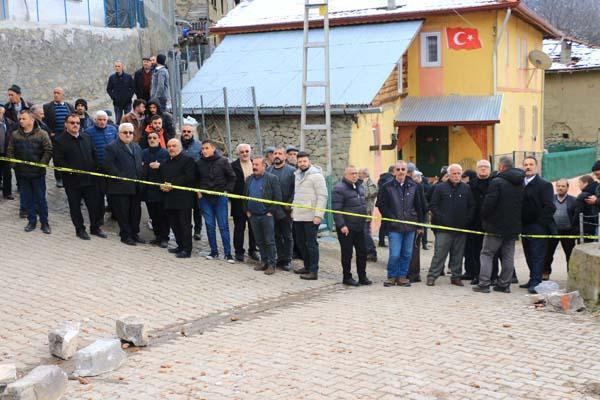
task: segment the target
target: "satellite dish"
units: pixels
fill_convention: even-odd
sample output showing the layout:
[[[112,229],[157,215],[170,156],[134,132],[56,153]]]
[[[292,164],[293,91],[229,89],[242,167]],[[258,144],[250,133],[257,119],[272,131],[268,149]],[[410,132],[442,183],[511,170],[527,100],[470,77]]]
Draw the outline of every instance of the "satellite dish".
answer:
[[[552,60],[547,54],[542,51],[538,50],[534,50],[529,53],[528,58],[531,63],[536,67],[534,68],[545,70],[549,69],[552,65]]]

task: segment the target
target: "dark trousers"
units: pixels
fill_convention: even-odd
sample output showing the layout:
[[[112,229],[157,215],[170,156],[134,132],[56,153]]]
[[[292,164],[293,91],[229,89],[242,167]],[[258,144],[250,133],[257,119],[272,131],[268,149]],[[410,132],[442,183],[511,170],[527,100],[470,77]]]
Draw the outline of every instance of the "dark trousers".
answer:
[[[191,207],[186,209],[172,210],[166,210],[168,217],[169,224],[175,235],[177,246],[180,250],[191,253],[192,249],[192,225],[191,227],[192,211]]]
[[[544,269],[543,273],[550,275],[552,272],[552,266],[554,254],[556,250],[559,243],[560,243],[562,247],[565,254],[567,265],[567,271],[569,270],[569,266],[568,266],[571,254],[576,244],[576,239],[548,239],[548,246],[546,256],[544,260]],[[560,235],[571,235],[573,234],[571,230],[559,230],[558,233]]]
[[[53,172],[56,182],[62,181],[62,172],[55,169],[54,168],[54,172]],[[55,135],[50,137],[51,139],[52,145],[54,149],[56,146],[56,139],[58,138],[59,134],[57,134]]]
[[[275,223],[273,216],[263,215],[252,215],[249,219],[250,224],[252,227],[252,232],[254,232],[255,238],[259,248],[261,259],[264,265],[275,267],[276,257],[276,251],[274,227]]]
[[[296,230],[292,228],[293,246],[293,258],[296,259],[302,259],[302,257],[301,252],[299,248],[298,241],[296,234]]]
[[[464,263],[465,273],[470,279],[477,278],[479,275],[481,266],[480,261],[480,256],[483,244],[483,235],[468,234],[467,236],[464,254]]]
[[[283,218],[275,221],[275,242],[277,254],[277,265],[287,265],[292,261],[294,242],[293,243],[292,224],[291,216],[287,215]]]
[[[409,271],[408,278],[412,281],[420,281],[420,272],[421,268],[420,261],[420,251],[422,243],[423,235],[416,233],[414,238],[413,251],[411,256],[411,260],[409,266]]]
[[[544,268],[544,261],[546,256],[548,245],[548,239],[537,239],[523,238],[522,243],[526,261],[530,271],[529,286],[534,287],[542,282],[542,276]],[[543,226],[536,224],[523,226],[522,230],[523,234],[543,235],[548,233],[546,229]]]
[[[304,268],[311,272],[318,272],[319,266],[319,246],[317,240],[318,226],[311,221],[294,221],[294,230],[296,234],[297,243],[300,254],[304,262]]]
[[[121,119],[123,115],[129,113],[132,109],[132,105],[130,102],[129,104],[123,107],[124,106],[119,106],[115,104],[114,105],[115,118],[115,122],[117,126],[120,124]],[[167,109],[163,108],[161,109],[164,111]]]
[[[385,244],[385,236],[389,235],[388,234],[388,222],[386,221],[382,221],[379,230],[379,240],[378,244],[380,245]]]
[[[368,255],[373,256],[377,256],[377,253],[375,244],[372,237],[372,233],[371,226],[372,220],[370,219],[365,219],[365,227],[364,231],[366,250]]]
[[[136,238],[139,234],[139,228],[141,217],[141,200],[138,194],[132,195],[109,195],[113,215],[117,220],[120,230],[119,234],[122,240],[129,238]]]
[[[70,217],[77,233],[85,231],[85,227],[81,209],[81,202],[83,199],[88,212],[90,223],[90,231],[95,231],[99,229],[101,225],[99,218],[99,204],[101,200],[99,191],[96,185],[92,185],[88,186],[75,188],[67,187],[65,189],[69,206]]]
[[[364,230],[357,231],[355,230],[350,230],[348,235],[344,235],[338,228],[337,235],[341,250],[341,261],[343,272],[343,279],[348,279],[352,278],[351,265],[353,250],[356,250],[356,266],[357,274],[360,280],[366,280],[366,266],[367,252],[365,242]]]
[[[45,175],[35,178],[29,178],[17,177],[19,182],[20,192],[25,210],[27,210],[29,223],[36,224],[38,214],[41,224],[48,224],[48,210],[46,198],[46,184]]]
[[[9,163],[4,161],[0,161],[0,178],[2,182],[2,193],[4,197],[10,196],[12,193],[12,179],[11,168]]]
[[[202,212],[199,205],[199,201],[195,201],[194,204],[193,212],[194,230],[194,234],[200,234],[202,229]]]
[[[159,202],[146,202],[146,206],[148,211],[149,216],[152,222],[152,226],[154,234],[157,239],[162,241],[169,240],[169,231],[170,227],[169,218],[167,214],[163,207],[163,203]]]
[[[239,256],[245,254],[244,243],[246,226],[248,226],[249,237],[249,241],[248,252],[252,253],[256,252],[256,243],[251,224],[245,214],[240,216],[233,216],[234,225],[233,242],[235,254]]]

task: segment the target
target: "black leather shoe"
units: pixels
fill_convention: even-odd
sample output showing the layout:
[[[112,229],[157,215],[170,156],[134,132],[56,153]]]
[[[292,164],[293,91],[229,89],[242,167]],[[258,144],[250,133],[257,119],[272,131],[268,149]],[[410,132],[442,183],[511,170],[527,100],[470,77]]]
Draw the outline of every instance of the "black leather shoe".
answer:
[[[137,235],[133,237],[133,240],[137,243],[141,244],[145,244],[146,242],[146,241],[142,239],[138,236]]]
[[[106,238],[108,237],[107,234],[100,229],[95,229],[90,232],[91,234],[100,238]]]
[[[190,258],[191,256],[191,252],[185,251],[181,251],[176,254],[176,258]]]
[[[255,251],[253,252],[249,252],[248,254],[250,259],[254,260],[255,261],[260,261],[260,257]]]
[[[485,293],[490,293],[490,287],[488,286],[483,287],[478,285],[476,285],[472,287],[472,289],[474,292]]]
[[[25,226],[24,231],[26,232],[30,232],[36,229],[36,224],[34,223],[29,223]]]
[[[511,293],[510,288],[509,286],[503,287],[498,285],[493,287],[493,290],[497,292],[507,293]]]
[[[134,246],[136,245],[136,241],[131,238],[127,238],[125,239],[121,239],[121,242],[125,244],[130,246]]]
[[[527,283],[519,285],[519,288],[525,289],[529,289],[530,285],[530,284],[528,281]]]
[[[310,273],[301,274],[300,277],[301,279],[306,280],[317,280],[318,278],[318,274],[315,272],[308,272]]]
[[[299,274],[308,274],[309,272],[306,268],[302,268],[300,269],[296,269],[295,268],[294,273]]]
[[[244,255],[242,254],[236,254],[235,256],[235,260],[240,262],[244,262],[245,258],[244,260]]]
[[[86,231],[79,231],[81,232],[77,232],[76,235],[77,237],[83,240],[92,240]]]
[[[479,278],[475,277],[477,278],[473,278],[470,283],[472,285],[478,285],[479,283]]]
[[[41,225],[41,231],[45,234],[51,234],[51,229],[48,223],[46,223]]]
[[[5,194],[4,199],[9,200],[13,200],[15,199],[13,195],[6,195]]]
[[[409,277],[410,282],[413,283],[419,283],[423,281],[421,279],[420,276],[416,276],[418,277]]]
[[[527,289],[530,294],[537,294],[537,290],[536,292],[535,287],[530,287]]]
[[[179,253],[183,251],[181,248],[177,247],[176,248],[172,248],[168,249],[168,252],[174,254],[175,254]]]
[[[360,279],[359,280],[359,284],[362,285],[367,286],[372,284],[372,281],[365,277],[366,278]]]
[[[160,239],[156,238],[149,241],[150,246],[151,245],[156,245],[156,246],[160,245],[161,242]]]
[[[351,278],[345,278],[347,279],[343,279],[343,284],[349,286],[359,286],[359,284],[355,279]]]
[[[513,275],[511,282],[513,284],[517,284],[519,283],[518,279],[516,275]]]
[[[168,245],[169,241],[167,240],[162,240],[161,242],[160,240],[159,246],[164,249],[164,248],[168,248]]]

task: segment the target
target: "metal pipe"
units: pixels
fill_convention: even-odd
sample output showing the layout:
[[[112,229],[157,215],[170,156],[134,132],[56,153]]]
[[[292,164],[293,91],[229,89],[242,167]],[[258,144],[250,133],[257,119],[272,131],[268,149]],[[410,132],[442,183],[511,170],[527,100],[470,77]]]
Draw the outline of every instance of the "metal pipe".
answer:
[[[228,103],[227,92],[227,88],[223,86],[223,96],[225,115],[225,125],[227,137],[228,155],[231,159],[232,154],[231,133],[231,131],[229,115]]]
[[[257,105],[255,88],[253,85],[251,88],[251,92],[254,111],[254,116],[256,133],[257,137],[257,142],[260,152],[261,155],[264,154],[262,138],[261,134],[259,114]]]
[[[339,115],[351,116],[357,114],[381,114],[383,111],[381,107],[373,107],[357,108],[354,107],[350,108],[331,109],[331,115]],[[258,107],[259,115],[268,116],[276,116],[299,115],[302,111],[297,107],[288,108],[284,107],[266,107],[264,108]],[[253,108],[248,107],[236,108],[236,114],[241,115],[253,115],[254,111]],[[224,108],[210,108],[209,110],[205,110],[205,114],[216,115],[220,115],[224,114]],[[319,108],[309,109],[307,112],[308,115],[322,115],[325,110],[321,107]],[[194,114],[193,108],[187,108],[183,110],[186,113]]]
[[[69,23],[68,22],[67,8],[67,4],[66,0],[64,0],[64,10],[65,24]]]
[[[203,97],[201,94],[200,98],[201,110],[201,118],[203,133],[203,139],[207,139],[206,134],[206,126],[205,119],[204,106]]]
[[[497,71],[497,59],[498,47],[499,45],[512,13],[512,9],[508,7],[506,14],[503,24],[499,33],[498,34],[494,48],[493,55],[493,94],[497,96],[497,86],[498,82]],[[493,126],[493,147],[492,152],[495,161],[495,158],[497,150],[497,142],[498,144],[497,135],[497,127],[495,123]]]
[[[584,242],[584,216],[582,212],[579,215],[579,220],[580,238],[580,244]]]
[[[87,0],[87,4],[88,20],[88,25],[92,26],[91,22],[91,18],[90,5],[90,0]]]

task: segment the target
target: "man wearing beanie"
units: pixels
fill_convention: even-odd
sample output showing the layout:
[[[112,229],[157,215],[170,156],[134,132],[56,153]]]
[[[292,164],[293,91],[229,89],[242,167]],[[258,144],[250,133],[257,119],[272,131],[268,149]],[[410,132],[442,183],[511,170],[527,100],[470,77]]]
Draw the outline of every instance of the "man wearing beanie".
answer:
[[[87,112],[88,108],[87,100],[79,98],[75,102],[75,113],[79,116],[80,120],[80,132],[84,132],[88,128],[94,125],[94,121],[91,118]]]
[[[9,102],[6,103],[4,107],[5,109],[5,117],[11,120],[13,123],[18,125],[19,121],[18,116],[21,110],[28,109],[32,108],[32,104],[22,99],[21,94],[22,93],[21,89],[18,85],[14,84],[8,88],[8,96]]]
[[[169,83],[169,75],[168,71],[165,66],[166,62],[166,56],[163,54],[158,54],[156,60],[157,58],[157,64],[153,74],[152,81],[151,96],[149,97],[158,99],[162,110],[166,110],[167,106],[167,102],[170,98]]]

